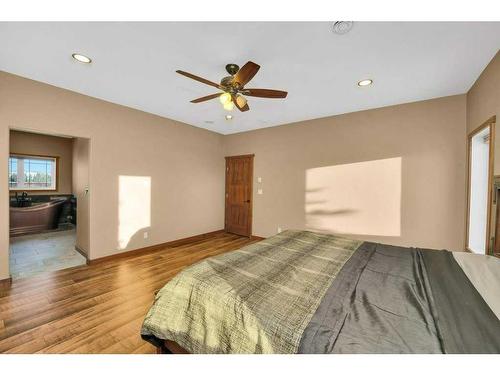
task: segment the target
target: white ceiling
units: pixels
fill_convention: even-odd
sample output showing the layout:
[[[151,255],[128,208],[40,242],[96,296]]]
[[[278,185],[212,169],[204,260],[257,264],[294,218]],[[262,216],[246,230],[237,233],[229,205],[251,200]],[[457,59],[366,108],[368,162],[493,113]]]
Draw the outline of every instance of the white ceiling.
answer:
[[[357,22],[348,34],[338,35],[332,32],[332,23],[317,22],[287,23],[222,23],[2,23],[0,27],[0,69],[39,81],[225,134],[233,133],[372,108],[463,93],[467,91],[500,47],[500,23],[449,22],[423,23]],[[213,88],[176,74],[175,70],[182,69],[216,82],[225,75],[224,65],[232,62],[243,65],[248,59],[260,64],[262,68],[247,87],[282,89],[289,92],[287,99],[264,99],[249,97],[250,112],[242,113],[234,109],[232,122],[224,120],[225,112],[217,99],[196,105],[188,102],[192,99],[216,92]],[[71,57],[72,52],[79,52],[92,57],[92,65],[77,64]],[[372,77],[374,85],[359,89],[357,81]]]

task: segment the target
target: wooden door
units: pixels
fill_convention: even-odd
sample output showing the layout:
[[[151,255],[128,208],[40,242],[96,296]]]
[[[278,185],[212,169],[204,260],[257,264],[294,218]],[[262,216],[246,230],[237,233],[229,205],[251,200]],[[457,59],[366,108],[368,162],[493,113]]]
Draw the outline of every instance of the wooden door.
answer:
[[[252,196],[253,174],[253,161],[254,155],[243,155],[239,156],[226,157],[226,184],[225,207],[225,231],[236,234],[250,237],[252,233]]]

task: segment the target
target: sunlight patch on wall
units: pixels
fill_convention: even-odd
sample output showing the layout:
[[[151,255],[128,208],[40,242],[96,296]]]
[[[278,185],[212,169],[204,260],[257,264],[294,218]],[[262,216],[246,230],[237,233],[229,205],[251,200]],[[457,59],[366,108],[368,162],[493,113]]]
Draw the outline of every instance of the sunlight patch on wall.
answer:
[[[150,227],[151,223],[151,177],[147,176],[119,176],[119,220],[118,241],[120,250],[126,248],[132,237],[139,231],[144,228]]]
[[[306,174],[305,208],[306,222],[306,228],[336,233],[384,236],[400,236],[401,218],[401,157],[307,169]]]

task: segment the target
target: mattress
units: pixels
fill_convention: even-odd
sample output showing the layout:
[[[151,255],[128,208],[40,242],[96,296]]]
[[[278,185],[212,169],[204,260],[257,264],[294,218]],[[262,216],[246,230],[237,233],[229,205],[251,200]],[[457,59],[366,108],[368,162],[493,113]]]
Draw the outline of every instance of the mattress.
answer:
[[[394,246],[354,240],[338,236],[304,231],[285,231],[280,234],[238,250],[204,260],[182,271],[156,294],[154,303],[145,318],[141,331],[143,339],[159,346],[166,340],[174,341],[190,353],[500,353],[500,322],[498,318],[498,299],[494,291],[500,287],[500,261],[491,257]]]

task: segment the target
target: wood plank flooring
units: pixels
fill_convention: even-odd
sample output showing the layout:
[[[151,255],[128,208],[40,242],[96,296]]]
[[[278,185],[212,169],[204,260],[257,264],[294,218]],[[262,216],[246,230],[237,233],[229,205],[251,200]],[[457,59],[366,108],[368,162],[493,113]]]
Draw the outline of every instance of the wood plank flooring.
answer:
[[[204,258],[240,248],[258,240],[224,233],[220,233],[204,239],[178,246],[173,246],[132,257],[106,261],[93,265],[52,272],[40,276],[12,281],[11,285],[0,285],[0,353],[155,353],[155,348],[141,339],[140,332],[142,321],[153,300],[154,293],[183,268]]]

